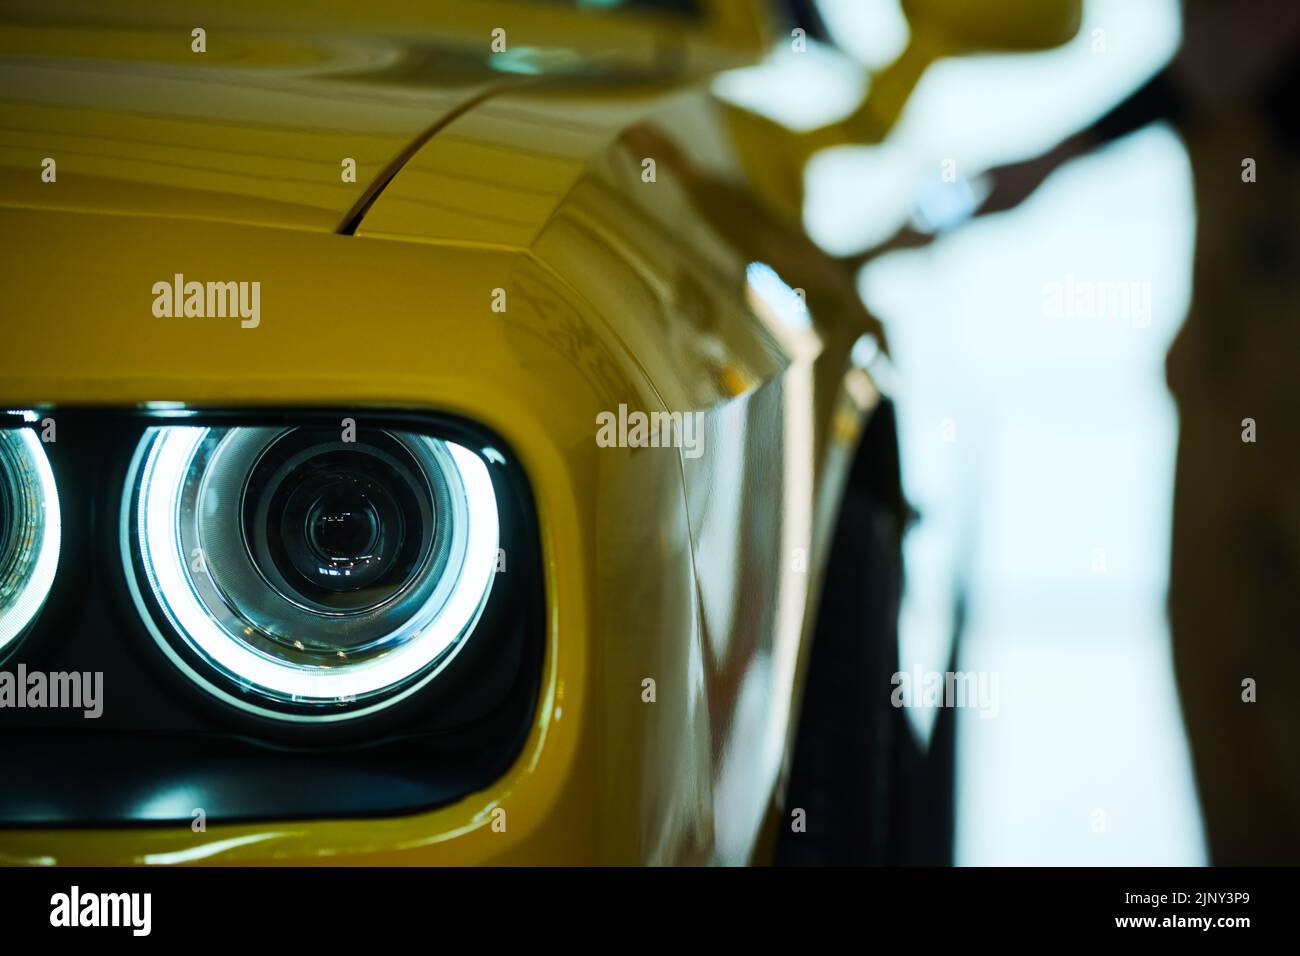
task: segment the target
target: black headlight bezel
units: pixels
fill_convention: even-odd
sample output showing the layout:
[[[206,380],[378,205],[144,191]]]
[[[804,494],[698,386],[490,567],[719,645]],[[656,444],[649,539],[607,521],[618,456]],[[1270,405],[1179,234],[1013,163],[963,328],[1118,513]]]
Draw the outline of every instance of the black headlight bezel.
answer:
[[[182,804],[207,799],[206,813],[222,819],[282,819],[403,813],[430,809],[489,784],[509,768],[532,728],[541,680],[545,622],[542,568],[534,499],[523,467],[508,445],[488,429],[455,416],[424,411],[342,407],[290,409],[105,409],[61,407],[38,412],[57,421],[59,438],[48,450],[64,507],[64,553],[46,609],[22,641],[18,655],[30,669],[104,671],[106,709],[98,721],[58,711],[1,711],[0,757],[14,770],[13,783],[0,798],[0,825],[105,825],[189,820],[189,810],[157,793],[189,794]],[[499,505],[502,545],[508,561],[469,640],[437,678],[389,709],[330,724],[294,724],[241,710],[205,694],[160,654],[128,582],[134,571],[121,561],[122,508],[131,459],[146,429],[162,424],[336,426],[345,417],[368,426],[437,435],[474,449],[492,449],[489,469]],[[78,783],[79,773],[59,770],[106,762],[123,765],[123,781],[92,797]],[[31,425],[0,419],[0,428]]]

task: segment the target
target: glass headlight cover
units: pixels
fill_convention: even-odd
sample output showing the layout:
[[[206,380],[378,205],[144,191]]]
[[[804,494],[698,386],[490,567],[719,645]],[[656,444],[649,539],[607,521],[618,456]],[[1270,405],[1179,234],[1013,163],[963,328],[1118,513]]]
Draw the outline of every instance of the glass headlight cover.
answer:
[[[470,637],[489,596],[497,564],[500,519],[492,480],[483,459],[463,445],[411,431],[358,429],[354,441],[343,441],[337,427],[199,427],[183,425],[149,428],[137,448],[123,513],[123,549],[134,572],[132,592],[141,605],[151,601],[160,615],[141,607],[154,638],[181,672],[215,696],[254,713],[297,721],[335,721],[373,712],[409,695],[435,677]]]
[[[0,654],[4,653],[22,634],[40,611],[50,592],[59,558],[61,522],[58,498],[53,475],[42,445],[31,428],[0,429]]]

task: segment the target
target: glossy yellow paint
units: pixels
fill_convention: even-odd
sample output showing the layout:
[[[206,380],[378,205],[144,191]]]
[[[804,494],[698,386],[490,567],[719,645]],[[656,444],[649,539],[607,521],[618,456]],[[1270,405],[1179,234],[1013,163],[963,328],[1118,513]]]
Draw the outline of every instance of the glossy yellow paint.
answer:
[[[235,221],[332,233],[363,198],[367,185],[399,157],[410,142],[450,114],[503,81],[484,68],[446,69],[415,88],[379,86],[373,79],[402,52],[401,46],[376,40],[330,43],[293,36],[239,34],[232,42],[216,33],[210,53],[190,53],[188,32],[108,26],[97,23],[74,29],[46,24],[20,24],[0,30],[0,131],[0,201],[4,206],[98,211],[155,217]],[[57,182],[45,182],[40,174],[45,158],[55,159]],[[343,162],[355,161],[355,182],[343,181]]]
[[[304,822],[84,831],[0,830],[0,863],[741,863],[752,859],[780,798],[822,560],[858,427],[877,399],[869,379],[848,360],[853,341],[873,327],[854,294],[852,276],[750,195],[718,104],[688,77],[580,83],[488,79],[451,87],[394,71],[298,69],[312,58],[270,18],[258,25],[250,4],[230,3],[232,23],[251,34],[250,58],[174,99],[191,66],[89,59],[104,38],[57,41],[44,24],[28,25],[51,53],[3,68],[24,71],[4,106],[3,179],[32,178],[0,195],[0,231],[23,239],[0,267],[0,300],[5,303],[0,399],[7,407],[176,401],[195,406],[397,406],[457,412],[497,430],[521,458],[538,503],[548,616],[545,670],[536,721],[520,759],[495,785],[435,812],[385,820]],[[262,324],[243,330],[237,320],[154,318],[151,287],[179,272],[188,278],[261,281]],[[620,408],[702,413],[705,453],[596,447],[596,415]],[[403,159],[351,235],[338,232],[366,185],[339,182],[338,152],[386,169]],[[58,184],[40,183],[38,154],[48,141],[60,159]],[[642,702],[644,678],[656,680],[657,702]],[[505,832],[490,827],[493,809],[506,809]],[[413,16],[409,7],[383,6],[378,16]],[[506,312],[491,311],[495,289],[507,292]],[[149,5],[162,29],[177,17]],[[653,183],[643,177],[645,158],[657,160]]]

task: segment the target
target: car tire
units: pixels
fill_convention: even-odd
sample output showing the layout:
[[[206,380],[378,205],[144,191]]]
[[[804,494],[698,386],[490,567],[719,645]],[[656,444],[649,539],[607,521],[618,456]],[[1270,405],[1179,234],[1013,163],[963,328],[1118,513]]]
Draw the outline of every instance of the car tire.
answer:
[[[828,865],[949,864],[952,857],[952,723],[950,711],[940,711],[928,749],[917,740],[900,708],[892,706],[892,675],[898,671],[897,627],[902,588],[901,538],[911,514],[902,495],[893,407],[886,402],[876,410],[863,435],[847,485],[828,558],[775,856],[777,865]]]

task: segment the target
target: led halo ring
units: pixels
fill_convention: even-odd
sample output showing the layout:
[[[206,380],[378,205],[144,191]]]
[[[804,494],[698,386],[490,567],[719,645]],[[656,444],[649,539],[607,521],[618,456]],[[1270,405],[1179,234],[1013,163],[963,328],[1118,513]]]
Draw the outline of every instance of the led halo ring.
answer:
[[[55,577],[60,551],[61,517],[55,480],[43,447],[32,429],[0,429],[0,496],[4,496],[5,524],[4,540],[0,540],[0,654],[4,653],[26,630],[46,603]]]
[[[482,459],[464,446],[422,435],[406,434],[407,439],[437,447],[456,474],[458,561],[447,569],[457,578],[401,623],[380,652],[361,662],[328,667],[299,665],[264,653],[241,638],[241,631],[218,622],[198,595],[181,528],[181,494],[202,445],[213,430],[204,427],[174,426],[149,429],[139,445],[124,495],[122,553],[144,572],[129,577],[132,593],[156,642],[179,669],[210,693],[245,710],[284,720],[316,722],[354,718],[390,705],[423,687],[445,667],[464,644],[483,611],[495,577],[500,522],[492,480]],[[149,591],[172,632],[170,639],[159,632],[140,592]],[[173,644],[178,640],[201,662],[196,668]],[[296,711],[277,710],[254,702],[255,697]]]

